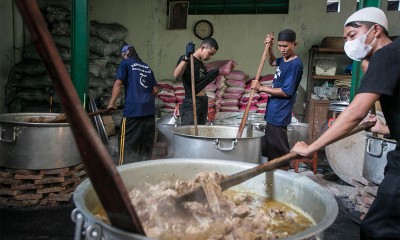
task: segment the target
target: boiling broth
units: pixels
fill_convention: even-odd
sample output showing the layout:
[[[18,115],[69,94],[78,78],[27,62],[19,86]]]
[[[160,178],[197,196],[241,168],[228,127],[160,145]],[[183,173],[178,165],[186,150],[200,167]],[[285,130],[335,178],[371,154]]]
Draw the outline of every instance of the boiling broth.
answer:
[[[189,213],[183,208],[176,208],[173,213],[164,214],[156,213],[158,215],[153,222],[146,219],[142,216],[149,214],[142,214],[143,206],[134,206],[137,212],[147,236],[153,238],[169,240],[174,239],[276,239],[292,235],[305,230],[314,225],[313,221],[299,211],[280,202],[252,193],[247,193],[230,190],[223,191],[223,196],[238,205],[246,203],[251,210],[246,216],[238,217],[234,211],[231,216],[212,214],[204,216]],[[99,206],[91,212],[104,221],[109,224],[109,222],[103,209]],[[247,200],[237,202],[235,199],[239,195],[243,195]],[[145,208],[155,208],[150,205]],[[253,226],[258,224],[262,226]]]

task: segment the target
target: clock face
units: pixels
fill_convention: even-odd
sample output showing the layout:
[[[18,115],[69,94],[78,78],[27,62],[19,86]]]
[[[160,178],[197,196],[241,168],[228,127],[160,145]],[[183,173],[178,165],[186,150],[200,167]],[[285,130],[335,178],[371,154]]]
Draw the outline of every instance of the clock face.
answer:
[[[196,23],[194,30],[195,35],[199,38],[202,39],[204,39],[212,36],[213,34],[213,27],[211,23],[209,21],[205,20],[200,20],[200,21]]]

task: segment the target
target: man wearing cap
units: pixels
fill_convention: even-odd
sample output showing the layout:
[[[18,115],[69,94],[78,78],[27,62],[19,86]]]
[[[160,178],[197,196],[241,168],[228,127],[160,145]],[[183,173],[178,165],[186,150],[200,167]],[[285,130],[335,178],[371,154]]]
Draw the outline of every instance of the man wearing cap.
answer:
[[[266,157],[270,160],[286,154],[290,151],[289,146],[287,132],[287,126],[291,123],[292,111],[297,95],[297,90],[301,80],[303,72],[303,64],[301,60],[296,54],[295,49],[297,45],[296,34],[293,30],[286,29],[279,32],[278,39],[278,49],[283,57],[276,58],[273,51],[274,36],[266,35],[265,44],[270,43],[270,46],[268,50],[269,62],[271,66],[277,66],[272,87],[267,86],[263,86],[256,80],[252,80],[252,87],[257,91],[265,92],[270,95],[267,105],[266,112],[264,117],[267,123],[265,130],[265,134],[262,140],[262,156]],[[287,169],[289,166],[282,166]]]
[[[140,59],[134,47],[129,45],[122,46],[121,55],[123,59],[120,64],[116,75],[111,97],[108,108],[117,109],[115,104],[123,85],[125,89],[125,102],[123,116],[121,123],[119,139],[119,150],[120,154],[119,165],[123,164],[124,160],[127,163],[151,159],[152,151],[154,143],[155,127],[155,94],[158,90],[156,80],[152,69]]]
[[[361,239],[400,239],[400,111],[400,41],[398,37],[393,43],[388,36],[388,23],[384,12],[378,8],[372,7],[367,7],[356,12],[347,19],[344,26],[345,51],[348,56],[356,61],[365,60],[369,61],[368,67],[363,77],[357,94],[351,103],[339,116],[331,127],[312,144],[308,145],[303,142],[298,142],[291,150],[303,156],[308,156],[319,149],[333,142],[353,129],[366,117],[370,110],[374,105],[379,99],[387,125],[384,125],[372,115],[364,120],[377,122],[369,131],[386,135],[390,134],[397,142],[396,148],[387,154],[387,164],[385,168],[384,177],[379,186],[376,198],[361,223]]]

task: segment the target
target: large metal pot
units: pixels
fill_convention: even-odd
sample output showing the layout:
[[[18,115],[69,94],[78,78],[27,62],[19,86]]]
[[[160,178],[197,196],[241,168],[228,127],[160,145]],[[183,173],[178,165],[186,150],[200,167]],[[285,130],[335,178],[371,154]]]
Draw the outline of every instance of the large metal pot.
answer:
[[[195,129],[193,125],[177,127],[174,130],[174,151],[173,156],[176,158],[196,158],[217,159],[241,161],[253,163],[259,163],[261,156],[261,138],[264,134],[263,132],[256,130],[245,128],[241,138],[236,138],[238,127],[224,126],[198,126],[198,136],[195,135]]]
[[[279,170],[275,170],[266,174],[262,174],[232,188],[238,191],[247,191],[259,194],[299,209],[314,220],[315,226],[295,235],[289,237],[284,239],[323,239],[325,230],[333,223],[337,216],[338,212],[338,206],[336,201],[330,193],[312,180],[304,176],[290,172]],[[205,171],[214,171],[230,175],[257,166],[249,163],[211,159],[164,159],[140,162],[119,166],[118,169],[125,184],[127,189],[137,188],[142,189],[146,188],[145,183],[156,184],[165,180],[174,181],[178,179],[188,180],[193,178],[197,173]],[[75,240],[85,237],[87,239],[149,239],[116,228],[103,222],[95,217],[94,213],[100,204],[97,196],[88,178],[78,186],[75,191],[73,197],[76,208],[72,214],[72,219],[76,223]]]
[[[384,177],[384,169],[387,163],[387,153],[395,149],[396,147],[396,141],[384,138],[380,138],[371,136],[367,136],[366,139],[364,161],[362,175],[364,178],[376,184],[380,184]]]
[[[157,119],[156,127],[158,131],[158,141],[161,142],[166,142],[167,144],[167,156],[172,157],[173,153],[173,148],[174,128],[179,125],[178,124],[177,119],[172,115],[174,114],[170,114],[162,117],[158,120]]]
[[[298,122],[294,122],[294,123],[289,124],[287,128],[288,136],[289,147],[291,148],[299,141],[303,141],[308,142],[308,128],[309,124],[305,123]]]
[[[58,114],[52,113],[10,113],[0,115],[0,166],[19,169],[30,169],[34,170],[63,168],[80,164],[81,160],[72,132],[68,123],[37,123],[29,122],[29,119],[43,117],[55,118]]]

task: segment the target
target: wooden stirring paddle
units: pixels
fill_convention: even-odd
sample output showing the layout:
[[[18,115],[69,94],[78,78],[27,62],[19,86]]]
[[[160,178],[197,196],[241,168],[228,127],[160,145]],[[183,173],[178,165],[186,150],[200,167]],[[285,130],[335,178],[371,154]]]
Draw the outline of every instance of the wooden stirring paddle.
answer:
[[[128,193],[108,151],[100,139],[96,131],[88,118],[80,100],[48,29],[47,25],[41,13],[35,0],[16,0],[17,5],[31,36],[32,40],[36,47],[51,77],[54,88],[60,98],[64,110],[67,115],[74,137],[87,173],[102,205],[103,206],[112,225],[123,230],[145,235],[144,231],[133,206],[130,201]]]
[[[239,127],[236,138],[241,138],[246,122],[247,122],[249,110],[255,93],[255,89],[253,88],[252,88],[248,102],[240,124]],[[260,76],[266,59],[267,58],[268,50],[270,46],[270,42],[268,42],[265,46],[264,50],[258,69],[255,79],[255,80],[259,81]],[[273,39],[274,34],[273,32],[269,33],[269,34]]]
[[[220,185],[223,191],[248,180],[260,174],[274,169],[288,162],[294,158],[299,157],[298,153],[292,152],[262,164],[250,169],[245,170],[229,176],[221,180]],[[179,204],[183,202],[190,201],[200,201],[206,198],[205,193],[202,186],[198,186],[185,193],[184,193],[177,197],[177,203]],[[371,128],[376,122],[365,122],[360,124],[351,131],[341,138],[336,140],[337,141],[344,138],[364,130]]]
[[[192,93],[193,111],[193,115],[195,131],[195,136],[198,136],[198,132],[197,115],[196,98],[195,85],[194,68],[194,57],[192,53],[190,56],[191,78],[191,87]]]

